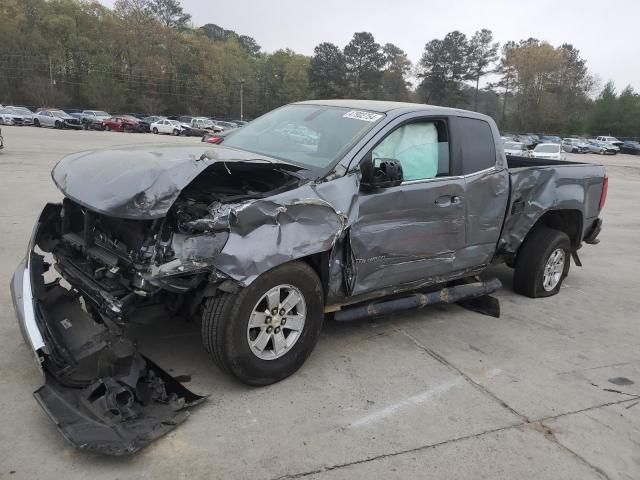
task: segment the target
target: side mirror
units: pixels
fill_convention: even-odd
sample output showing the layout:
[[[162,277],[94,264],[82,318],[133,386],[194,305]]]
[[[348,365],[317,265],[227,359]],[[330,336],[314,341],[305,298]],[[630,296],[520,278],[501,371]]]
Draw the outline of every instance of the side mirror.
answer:
[[[362,175],[361,185],[365,189],[370,190],[374,190],[382,188],[386,188],[400,185],[403,180],[403,174],[402,167],[399,161],[395,159],[379,158],[374,159],[369,157],[360,164]]]

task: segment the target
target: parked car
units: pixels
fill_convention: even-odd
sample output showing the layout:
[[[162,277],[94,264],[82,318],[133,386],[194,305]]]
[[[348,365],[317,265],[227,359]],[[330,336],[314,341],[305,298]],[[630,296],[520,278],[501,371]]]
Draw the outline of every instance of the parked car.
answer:
[[[560,144],[562,143],[562,139],[560,137],[556,136],[544,136],[540,138],[540,142],[543,143],[553,143]]]
[[[124,132],[141,132],[140,123],[137,118],[126,115],[120,116],[110,117],[102,121],[102,124],[105,130],[109,131]]]
[[[12,111],[18,116],[22,118],[21,125],[33,125],[33,112],[27,108],[22,106],[8,106],[4,107]]]
[[[238,125],[238,127],[241,127],[246,125],[250,122],[242,120],[232,120],[232,123],[234,123]]]
[[[514,137],[514,141],[516,141],[520,143],[523,143],[529,150],[533,149],[536,145],[537,144],[534,138],[531,136],[524,134],[519,134]]]
[[[598,141],[604,142],[620,147],[623,145],[623,142],[612,136],[599,136],[595,138]]]
[[[575,138],[564,138],[561,145],[565,152],[574,153],[589,153],[589,147],[587,143],[579,139]]]
[[[189,123],[182,123],[183,129],[183,134],[187,136],[197,136],[201,137],[208,133],[215,133],[221,131],[220,127],[216,126],[211,120],[205,117],[193,117]]]
[[[177,136],[183,134],[184,128],[181,122],[177,120],[166,119],[161,119],[151,124],[150,125],[151,132],[155,134],[171,134]]]
[[[218,127],[223,131],[239,128],[238,124],[237,124],[233,122],[224,121],[211,119],[214,125]]]
[[[589,152],[596,153],[604,155],[608,154],[615,155],[619,152],[619,148],[613,145],[606,142],[595,140],[590,140],[586,143],[588,143]]]
[[[0,110],[0,124],[5,125],[11,125],[18,124],[15,122],[21,122],[21,117],[17,115],[12,111],[7,108],[3,107]]]
[[[215,133],[205,133],[200,141],[207,143],[214,144],[220,144],[228,137],[233,134],[237,130],[233,129],[229,130]]]
[[[508,141],[503,144],[504,150],[506,155],[510,156],[511,155],[527,157],[530,157],[530,151],[523,143],[517,142],[512,142]]]
[[[37,127],[51,127],[59,129],[67,128],[76,129],[81,129],[82,127],[80,120],[59,109],[39,109],[33,116],[33,125]]]
[[[620,152],[635,155],[640,155],[640,142],[634,141],[624,141],[622,146],[620,148]]]
[[[494,260],[515,267],[513,289],[532,298],[557,295],[583,243],[596,244],[608,186],[604,166],[585,163],[554,162],[504,155],[496,124],[489,116],[457,109],[376,101],[341,100],[301,102],[276,109],[229,135],[222,144],[86,151],[63,158],[53,169],[52,179],[65,197],[63,203],[47,203],[35,225],[27,252],[12,278],[13,302],[22,331],[46,377],[34,396],[71,444],[90,451],[114,454],[133,453],[188,417],[184,409],[204,400],[135,349],[143,330],[126,328],[133,323],[147,323],[164,310],[161,320],[200,314],[203,346],[224,371],[251,385],[266,385],[285,379],[303,365],[319,339],[326,311],[342,322],[442,302],[450,303],[491,293],[501,286],[499,279],[477,279]],[[316,132],[316,145],[294,143],[277,131],[291,124]]]
[[[566,157],[562,148],[559,143],[540,143],[532,150],[531,154],[533,158],[541,159],[560,160],[564,161]]]
[[[80,113],[80,120],[84,129],[86,130],[90,129],[103,130],[104,126],[103,121],[112,118],[110,114],[104,111],[92,110],[85,110]]]

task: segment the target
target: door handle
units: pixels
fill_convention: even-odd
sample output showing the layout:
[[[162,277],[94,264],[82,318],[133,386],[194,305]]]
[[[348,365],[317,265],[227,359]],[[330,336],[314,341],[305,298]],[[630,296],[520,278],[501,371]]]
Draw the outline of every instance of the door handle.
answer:
[[[461,197],[456,195],[445,195],[436,199],[434,203],[438,206],[441,207],[447,207],[452,205],[456,205],[461,203]]]

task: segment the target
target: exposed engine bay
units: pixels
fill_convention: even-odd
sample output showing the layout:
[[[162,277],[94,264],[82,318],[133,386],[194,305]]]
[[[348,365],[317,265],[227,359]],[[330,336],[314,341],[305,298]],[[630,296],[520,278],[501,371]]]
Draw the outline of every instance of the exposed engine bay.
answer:
[[[79,448],[117,455],[133,453],[187,418],[186,408],[202,402],[205,397],[192,393],[152,361],[141,354],[128,331],[133,325],[145,325],[180,314],[186,318],[195,312],[203,297],[228,278],[213,267],[213,261],[227,243],[236,208],[296,186],[302,181],[295,173],[266,163],[213,163],[182,190],[164,216],[156,218],[120,218],[99,212],[66,197],[61,204],[47,204],[35,229],[25,267],[29,275],[30,293],[22,280],[14,278],[12,289],[17,305],[22,297],[33,296],[35,319],[42,337],[42,345],[32,345],[45,375],[45,385],[33,394],[70,442]]]

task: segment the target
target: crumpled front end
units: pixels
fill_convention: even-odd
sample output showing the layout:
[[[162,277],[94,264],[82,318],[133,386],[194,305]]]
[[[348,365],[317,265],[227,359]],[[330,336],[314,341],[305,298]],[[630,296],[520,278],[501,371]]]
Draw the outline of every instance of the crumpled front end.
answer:
[[[43,371],[45,384],[34,393],[36,399],[70,443],[79,448],[114,455],[131,454],[171,430],[189,416],[186,408],[202,402],[204,398],[189,391],[157,365],[138,352],[135,345],[126,335],[126,325],[118,320],[118,316],[105,314],[110,298],[103,298],[99,303],[79,277],[66,274],[50,280],[48,257],[61,245],[59,228],[62,210],[62,205],[47,204],[34,229],[25,260],[21,262],[12,279],[11,288],[15,308],[25,341],[34,351],[38,365]]]

